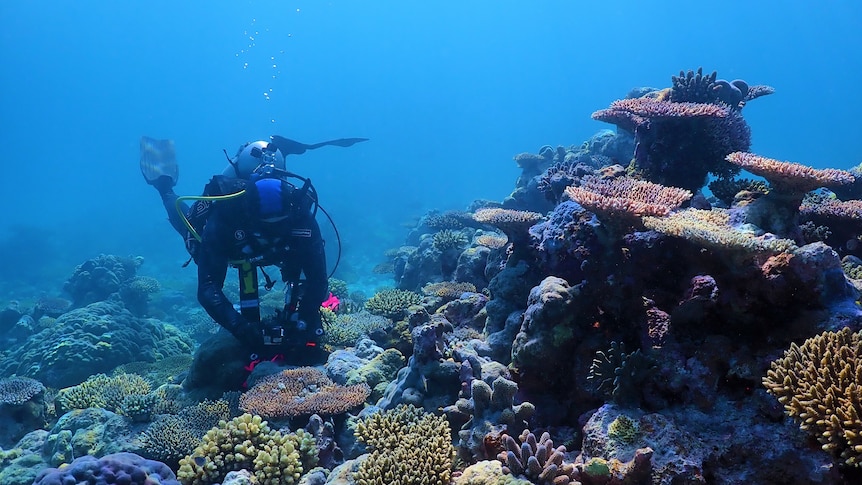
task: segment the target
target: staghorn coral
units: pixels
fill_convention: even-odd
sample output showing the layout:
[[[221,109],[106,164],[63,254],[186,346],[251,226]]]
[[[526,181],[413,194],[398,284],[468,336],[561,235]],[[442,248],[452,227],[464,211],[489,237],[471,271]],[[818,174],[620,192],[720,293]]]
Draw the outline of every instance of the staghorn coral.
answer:
[[[183,485],[208,485],[219,482],[231,471],[244,469],[252,471],[257,483],[264,485],[292,485],[298,482],[303,473],[315,465],[317,460],[317,452],[312,435],[301,430],[297,433],[283,434],[269,428],[268,423],[259,416],[244,414],[230,421],[220,421],[217,427],[210,429],[192,454],[180,460],[177,477]]]
[[[347,283],[343,280],[336,278],[329,278],[328,283],[329,291],[341,300],[349,298],[350,291]]]
[[[151,390],[150,383],[140,376],[135,374],[121,374],[111,377],[100,374],[91,377],[79,385],[62,389],[58,392],[55,402],[59,409],[66,411],[74,409],[84,409],[92,407],[102,408],[114,412],[121,412],[124,401],[127,397],[148,395]]]
[[[662,218],[654,217],[643,217],[643,223],[648,228],[672,236],[682,238],[704,247],[716,250],[727,251],[740,251],[746,253],[777,253],[788,252],[796,249],[795,241],[789,239],[771,238],[736,229],[730,226],[730,213],[723,209],[702,210],[689,208]]]
[[[370,313],[387,317],[392,319],[397,320],[403,317],[405,312],[410,306],[420,304],[422,300],[422,296],[412,291],[397,289],[388,289],[378,292],[365,303],[365,307]]]
[[[330,415],[340,414],[361,405],[370,394],[370,387],[364,383],[347,386],[337,385],[321,371],[312,367],[301,367],[296,369],[288,369],[262,379],[240,397],[240,408],[244,411],[259,415],[267,419],[283,419],[296,416],[313,414]]]
[[[657,184],[628,177],[621,177],[613,179],[603,179],[591,176],[583,178],[581,186],[572,186],[565,189],[566,195],[586,209],[594,213],[603,221],[611,221],[621,219],[629,220],[643,216],[664,216],[676,209],[692,197],[692,193],[687,190]]]
[[[776,396],[788,415],[800,423],[801,428],[815,436],[825,450],[843,459],[846,464],[856,467],[862,466],[862,410],[859,399],[862,394],[862,335],[846,327],[837,332],[826,332],[806,340],[802,345],[792,344],[782,357],[774,361],[762,381],[768,392]]]
[[[504,441],[506,450],[500,453],[497,458],[503,463],[503,472],[530,479],[534,483],[541,485],[566,485],[570,483],[576,483],[577,474],[575,466],[571,463],[564,462],[564,456],[567,451],[565,446],[555,447],[548,432],[544,432],[538,440],[533,433],[526,429],[520,434],[518,442],[510,435],[505,436]]]
[[[451,478],[451,470],[454,451],[452,446],[449,426],[445,419],[423,411],[411,405],[399,405],[393,409],[373,414],[359,421],[355,430],[356,437],[372,450],[370,456],[360,464],[353,477],[357,485],[449,485]]]
[[[472,283],[448,281],[442,282],[430,283],[422,287],[422,292],[428,296],[436,296],[448,300],[452,300],[460,298],[463,293],[471,293],[476,292],[476,287]]]
[[[449,229],[444,229],[433,234],[432,239],[433,247],[439,251],[443,252],[449,250],[456,250],[465,246],[469,239],[463,234],[461,232]]]
[[[785,162],[767,158],[747,152],[737,151],[727,155],[726,160],[754,174],[764,177],[776,190],[791,194],[802,194],[821,187],[834,187],[853,183],[855,179],[850,172],[834,169],[816,169],[793,162]]]

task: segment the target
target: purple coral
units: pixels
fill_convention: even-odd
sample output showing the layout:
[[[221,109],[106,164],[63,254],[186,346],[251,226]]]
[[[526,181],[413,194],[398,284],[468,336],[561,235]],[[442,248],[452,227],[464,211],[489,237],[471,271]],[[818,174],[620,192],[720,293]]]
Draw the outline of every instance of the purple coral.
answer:
[[[37,477],[33,485],[106,485],[110,484],[125,485],[180,485],[174,473],[168,466],[161,462],[145,459],[136,454],[123,452],[107,455],[101,458],[97,458],[88,455],[76,459],[70,464],[62,468],[52,468],[43,470]]]

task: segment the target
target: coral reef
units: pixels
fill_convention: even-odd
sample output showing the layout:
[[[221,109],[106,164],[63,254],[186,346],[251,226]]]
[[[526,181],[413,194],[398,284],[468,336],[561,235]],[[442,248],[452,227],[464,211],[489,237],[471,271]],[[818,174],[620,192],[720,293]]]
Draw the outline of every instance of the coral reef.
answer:
[[[799,422],[801,428],[815,436],[824,450],[839,456],[847,465],[862,466],[862,422],[859,397],[862,386],[862,336],[846,327],[838,332],[826,332],[806,340],[802,345],[792,344],[783,357],[773,362],[763,382],[769,392],[776,396],[785,409],[787,414]]]
[[[105,300],[113,294],[119,291],[121,286],[134,278],[138,267],[143,263],[143,258],[122,257],[102,254],[77,266],[73,274],[65,284],[64,289],[71,296],[76,307],[84,306],[96,302]]]
[[[370,313],[387,317],[396,320],[403,318],[408,307],[421,303],[422,299],[421,295],[410,291],[398,289],[389,289],[378,292],[365,303],[365,307]]]
[[[533,483],[544,485],[566,485],[573,482],[580,483],[575,480],[577,476],[575,466],[571,463],[564,463],[564,456],[567,451],[565,446],[555,447],[547,431],[537,439],[533,433],[525,429],[520,435],[517,442],[511,435],[506,435],[504,439],[506,450],[498,455],[498,459],[503,463],[503,472],[529,479]]]
[[[652,182],[695,191],[705,184],[708,173],[723,178],[732,177],[739,170],[723,159],[730,152],[747,150],[750,146],[750,129],[738,110],[745,95],[739,96],[735,106],[727,105],[725,93],[738,89],[739,81],[721,83],[722,89],[716,89],[715,75],[703,76],[699,69],[697,76],[692,73],[671,77],[674,84],[672,89],[639,97],[615,101],[609,108],[593,113],[592,118],[614,124],[621,129],[634,133],[636,145],[629,172]]]
[[[266,419],[279,420],[301,415],[321,414],[326,415],[340,414],[363,404],[371,391],[368,385],[364,383],[345,386],[337,385],[321,370],[311,367],[301,367],[294,369],[287,369],[262,379],[240,397],[240,408],[244,411],[260,416]]]
[[[221,421],[218,426],[208,431],[199,446],[188,456],[180,461],[177,477],[183,485],[208,485],[221,482],[229,472],[244,469],[251,471],[259,484],[266,485],[274,485],[278,484],[291,485],[298,482],[304,471],[309,471],[317,462],[317,453],[314,438],[302,430],[296,433],[284,434],[270,429],[267,423],[258,416],[245,414],[230,421]]]
[[[47,469],[40,473],[33,485],[63,485],[78,484],[107,485],[114,484],[179,485],[174,472],[164,464],[159,462],[145,459],[133,453],[120,452],[97,458],[90,456],[83,456],[76,459],[67,466],[57,469]]]
[[[218,425],[220,421],[226,421],[232,418],[229,404],[226,400],[210,401],[206,400],[195,405],[182,409],[176,414],[161,414],[138,436],[141,446],[139,453],[144,457],[157,460],[176,468],[180,459],[192,453],[208,430]]]
[[[55,403],[61,413],[75,409],[84,409],[94,407],[102,408],[114,412],[120,412],[127,405],[127,401],[132,398],[148,395],[151,390],[150,384],[140,376],[133,374],[121,374],[111,377],[101,374],[97,374],[78,385],[62,389],[58,392]]]
[[[9,377],[0,379],[0,447],[12,445],[30,431],[42,427],[47,417],[47,405],[45,401],[45,386],[37,380],[24,377]]]
[[[452,462],[454,454],[451,442],[449,426],[445,419],[422,411],[412,406],[401,405],[391,410],[373,414],[359,421],[355,431],[357,438],[371,449],[371,455],[361,463],[353,476],[356,485],[370,485],[380,483],[395,485],[446,485],[450,483]]]
[[[135,361],[152,361],[168,356],[192,353],[193,343],[176,329],[155,320],[134,317],[117,301],[112,300],[95,303],[63,314],[53,323],[8,352],[0,362],[0,372],[30,377],[40,380],[47,386],[60,388],[78,384],[92,374],[108,373],[118,365]]]

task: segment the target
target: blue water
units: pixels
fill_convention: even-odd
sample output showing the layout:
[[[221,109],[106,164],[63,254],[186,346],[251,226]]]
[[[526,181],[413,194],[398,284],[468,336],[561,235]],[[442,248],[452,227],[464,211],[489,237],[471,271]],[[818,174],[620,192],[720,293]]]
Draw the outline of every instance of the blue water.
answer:
[[[753,152],[821,167],[848,168],[862,161],[860,76],[862,72],[862,3],[855,0],[807,1],[485,1],[453,2],[371,1],[0,1],[0,145],[3,149],[3,175],[0,179],[0,254],[9,264],[0,265],[0,299],[17,297],[22,288],[55,294],[77,264],[100,253],[142,255],[147,261],[141,271],[191,280],[195,273],[178,269],[186,255],[180,240],[169,227],[154,191],[143,183],[137,166],[139,136],[175,139],[181,170],[179,193],[198,194],[208,178],[225,167],[223,148],[232,154],[241,143],[278,134],[310,143],[338,137],[367,137],[372,140],[348,149],[326,148],[287,160],[290,168],[312,178],[341,232],[348,266],[371,265],[384,249],[402,244],[406,224],[429,209],[459,209],[478,197],[501,200],[509,194],[519,173],[511,156],[546,145],[577,145],[604,126],[589,115],[638,86],[668,87],[672,73],[703,66],[723,78],[774,85],[777,94],[753,102],[744,113],[754,132]]]

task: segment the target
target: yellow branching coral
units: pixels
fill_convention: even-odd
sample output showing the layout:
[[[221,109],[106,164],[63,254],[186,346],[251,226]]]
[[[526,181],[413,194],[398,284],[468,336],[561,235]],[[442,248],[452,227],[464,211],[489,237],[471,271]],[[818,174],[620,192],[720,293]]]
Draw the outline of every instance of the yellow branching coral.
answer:
[[[115,412],[120,411],[126,397],[147,395],[151,389],[150,384],[142,377],[136,374],[121,374],[111,377],[101,374],[90,377],[84,382],[76,386],[62,389],[57,394],[56,403],[63,412],[73,409],[85,409],[91,407],[99,407]]]
[[[294,416],[315,414],[330,415],[340,414],[361,405],[370,394],[370,389],[365,383],[348,386],[337,385],[321,370],[311,367],[301,367],[294,369],[289,369],[263,378],[240,397],[240,407],[243,411],[259,415],[267,419],[283,419]]]
[[[304,472],[317,463],[317,449],[311,444],[313,439],[310,434],[303,432],[284,434],[269,428],[268,423],[259,416],[245,414],[230,421],[221,421],[218,425],[207,432],[201,443],[192,454],[180,460],[177,477],[183,485],[206,485],[221,482],[228,472],[246,469],[253,473],[257,483],[263,485],[274,485],[278,484],[291,485],[297,483]]]
[[[621,177],[613,179],[604,179],[592,176],[583,178],[581,185],[566,187],[565,192],[568,197],[599,217],[602,221],[623,218],[629,219],[644,216],[663,216],[678,208],[686,201],[692,197],[692,193],[687,190],[674,187],[670,187],[628,177]]]
[[[434,248],[442,252],[452,249],[459,249],[466,245],[468,241],[467,237],[458,230],[444,229],[437,232],[432,236],[432,240]]]
[[[821,187],[833,187],[853,183],[855,179],[850,172],[834,169],[816,169],[797,163],[780,161],[745,152],[733,152],[726,156],[727,161],[764,178],[777,189],[791,194],[803,194]]]
[[[454,453],[449,425],[445,418],[426,413],[412,406],[399,405],[395,409],[371,415],[358,423],[355,431],[357,438],[371,448],[371,454],[360,466],[353,477],[357,485],[450,485],[452,461]]]
[[[763,252],[768,253],[788,252],[797,248],[792,240],[787,239],[759,237],[751,233],[738,230],[729,225],[729,211],[722,209],[703,210],[690,208],[661,218],[657,217],[643,217],[643,223],[648,228],[672,236],[682,238],[707,248],[728,251],[741,251],[749,253]]]
[[[862,335],[846,328],[838,332],[826,332],[807,340],[800,346],[793,343],[782,357],[773,362],[763,382],[769,393],[775,395],[785,408],[785,412],[799,422],[802,429],[814,435],[822,445],[822,449],[841,457],[849,466],[862,466],[862,388]]]
[[[372,314],[385,316],[396,320],[401,318],[408,307],[420,304],[422,300],[422,296],[412,291],[396,289],[387,289],[377,293],[365,303],[365,308]]]

